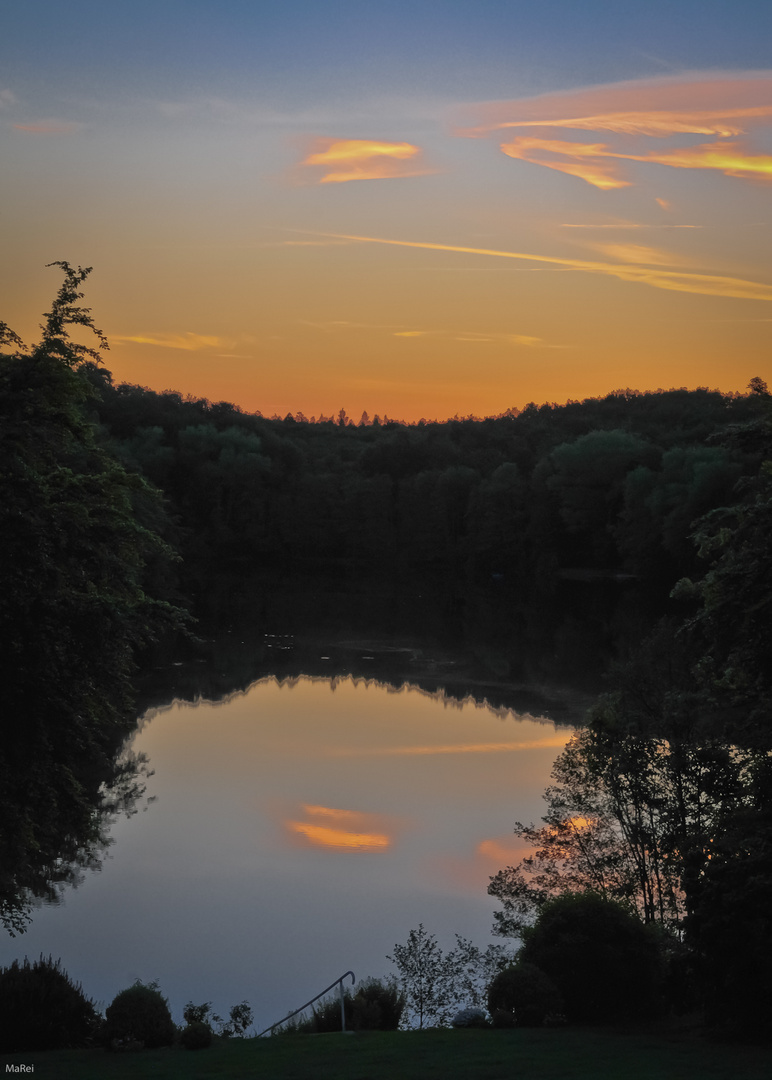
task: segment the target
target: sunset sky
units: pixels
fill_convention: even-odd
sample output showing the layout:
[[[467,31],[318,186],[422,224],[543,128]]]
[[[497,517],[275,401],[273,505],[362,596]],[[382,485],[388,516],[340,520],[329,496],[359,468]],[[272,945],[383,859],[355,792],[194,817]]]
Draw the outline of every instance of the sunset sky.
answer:
[[[383,414],[408,420],[494,414],[528,403],[582,398],[624,387],[706,386],[743,391],[752,375],[772,380],[772,4],[767,0],[652,0],[646,5],[609,0],[461,0],[265,2],[257,0],[30,1],[5,7],[0,36],[0,318],[29,341],[61,278],[44,264],[60,259],[94,268],[86,298],[112,345],[105,361],[116,379],[227,401],[268,414]]]

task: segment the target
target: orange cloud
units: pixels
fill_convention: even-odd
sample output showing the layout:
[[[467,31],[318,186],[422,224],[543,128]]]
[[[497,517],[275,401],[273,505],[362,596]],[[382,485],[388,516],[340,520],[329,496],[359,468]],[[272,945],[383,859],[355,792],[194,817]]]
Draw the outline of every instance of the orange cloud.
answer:
[[[192,332],[181,334],[115,335],[109,336],[112,344],[143,344],[189,351],[198,351],[211,348],[231,348],[235,342],[214,336],[197,334]]]
[[[671,253],[643,245],[626,243],[608,244],[590,244],[594,249],[611,258],[626,263],[641,263],[647,265],[672,265],[679,261]]]
[[[766,74],[750,77],[668,78],[624,82],[564,93],[552,93],[529,98],[472,105],[458,111],[455,134],[470,137],[481,137],[503,128],[526,126],[557,127],[659,136],[680,133],[713,134],[723,137],[737,135],[753,126],[772,122],[772,77]]]
[[[553,256],[549,256],[426,242],[406,241],[345,234],[328,234],[351,240],[411,248],[435,250],[555,264],[578,271],[605,275],[662,289],[714,296],[772,301],[772,285],[726,276],[666,270],[631,264],[613,264]]]
[[[339,139],[328,137],[317,137],[308,144],[306,155],[299,165],[300,169],[314,169],[314,183],[318,184],[347,182],[355,180],[388,179],[425,175],[434,171],[425,164],[421,148],[406,142],[396,143],[377,140]]]
[[[301,809],[308,820],[285,820],[284,826],[293,836],[306,846],[329,848],[340,850],[364,852],[386,851],[392,844],[396,821],[391,821],[383,815],[379,815],[314,805],[302,804]]]
[[[14,122],[13,127],[17,130],[23,131],[35,134],[52,135],[70,134],[79,128],[79,124],[68,122],[61,122],[53,120],[43,120],[24,124]]]
[[[601,189],[610,189],[630,186],[631,182],[621,178],[619,167],[609,162],[600,163],[597,158],[620,156],[609,153],[604,144],[585,144],[521,136],[516,138],[510,143],[502,143],[500,149],[508,156],[576,176]]]
[[[608,189],[630,186],[617,166],[604,158],[657,163],[679,168],[715,169],[735,178],[768,177],[772,174],[772,157],[755,153],[741,143],[718,141],[739,136],[754,127],[772,125],[772,77],[765,77],[676,80],[618,84],[566,94],[552,94],[516,101],[485,104],[467,109],[461,118],[471,122],[456,128],[455,134],[476,138],[498,131],[515,128],[558,128],[581,131],[606,132],[626,138],[659,138],[698,134],[716,137],[716,141],[684,148],[638,153],[616,151],[601,143],[578,143],[524,135],[500,146],[506,155],[579,177],[597,188]]]
[[[586,144],[519,136],[510,143],[501,143],[501,149],[506,155],[576,176],[599,188],[606,189],[630,186],[630,182],[621,177],[618,166],[598,159],[618,159],[659,164],[677,168],[716,169],[731,177],[757,177],[772,179],[772,155],[753,155],[738,142],[718,142],[671,150],[654,151],[644,154],[617,153],[604,144]]]
[[[654,137],[664,137],[674,134],[696,134],[729,137],[744,133],[752,123],[772,120],[772,106],[760,106],[751,108],[724,110],[719,118],[709,111],[700,111],[680,113],[676,111],[658,111],[615,112],[583,117],[564,117],[559,119],[517,120],[499,123],[495,127],[481,130],[497,130],[515,127],[557,127],[576,130],[607,131],[620,134],[642,135]]]

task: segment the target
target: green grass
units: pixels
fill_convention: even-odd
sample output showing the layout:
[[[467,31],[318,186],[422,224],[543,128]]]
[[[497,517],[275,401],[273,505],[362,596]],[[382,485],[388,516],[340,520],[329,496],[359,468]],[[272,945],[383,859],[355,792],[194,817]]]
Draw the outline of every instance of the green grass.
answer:
[[[273,1080],[509,1080],[768,1080],[772,1073],[772,1056],[767,1048],[707,1043],[693,1038],[634,1033],[624,1034],[596,1029],[561,1029],[553,1030],[475,1031],[432,1030],[424,1032],[339,1034],[216,1042],[210,1049],[196,1052],[172,1049],[113,1055],[97,1050],[18,1054],[0,1057],[0,1073],[6,1076],[5,1063],[34,1065],[34,1077],[61,1080],[246,1080],[257,1077]]]

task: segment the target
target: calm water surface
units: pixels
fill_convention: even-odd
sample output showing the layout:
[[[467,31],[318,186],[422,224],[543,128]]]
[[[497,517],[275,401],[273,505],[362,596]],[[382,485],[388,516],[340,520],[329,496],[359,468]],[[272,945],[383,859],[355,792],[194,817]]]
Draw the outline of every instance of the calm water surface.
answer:
[[[490,875],[520,856],[511,828],[516,820],[538,820],[552,763],[572,732],[547,720],[407,687],[398,690],[373,680],[301,676],[281,681],[268,677],[221,702],[180,703],[146,714],[132,746],[148,756],[153,771],[142,812],[117,822],[111,832],[115,842],[101,872],[92,874],[58,906],[39,908],[26,935],[1,942],[0,962],[51,953],[103,1005],[135,979],[158,979],[178,1023],[186,1000],[211,1001],[221,1013],[245,997],[253,1006],[258,1030],[294,1009],[350,967],[359,978],[393,971],[385,956],[421,922],[449,949],[456,931],[484,947],[489,941],[494,903],[485,893]]]

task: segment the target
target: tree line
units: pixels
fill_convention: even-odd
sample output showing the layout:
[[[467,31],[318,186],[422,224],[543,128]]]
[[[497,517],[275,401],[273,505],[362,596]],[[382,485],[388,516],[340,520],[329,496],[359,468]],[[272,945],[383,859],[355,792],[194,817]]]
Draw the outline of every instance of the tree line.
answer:
[[[188,574],[211,564],[240,573],[267,566],[353,566],[365,571],[428,572],[478,584],[494,580],[531,594],[551,587],[560,571],[631,574],[665,594],[675,580],[695,572],[701,558],[689,538],[691,522],[709,510],[735,501],[735,484],[759,467],[758,447],[718,440],[719,432],[758,418],[763,408],[759,395],[679,390],[640,393],[627,390],[567,405],[529,405],[517,415],[409,425],[279,420],[241,412],[236,406],[113,382],[109,372],[91,362],[83,365],[83,374],[99,392],[90,407],[105,447],[128,471],[139,474],[165,493],[170,520],[162,528],[184,555]]]

